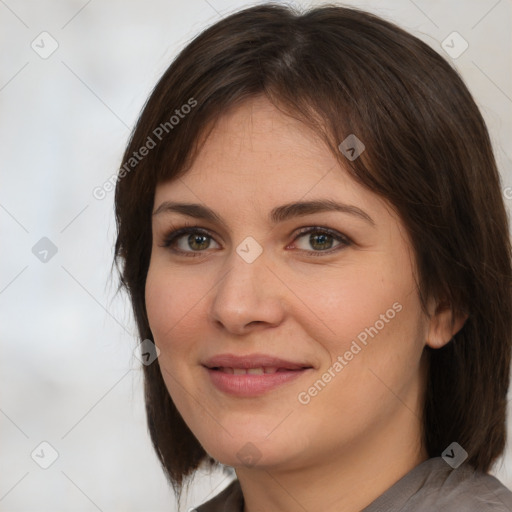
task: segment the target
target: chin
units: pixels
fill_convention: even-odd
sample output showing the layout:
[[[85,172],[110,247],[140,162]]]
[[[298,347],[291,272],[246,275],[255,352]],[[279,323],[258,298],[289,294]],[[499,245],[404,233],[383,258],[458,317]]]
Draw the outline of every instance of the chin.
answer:
[[[288,436],[288,442],[277,437],[274,439],[264,439],[269,435],[263,434],[252,436],[246,432],[230,437],[228,433],[221,439],[212,439],[205,443],[201,443],[207,453],[216,460],[225,465],[237,468],[250,468],[269,469],[278,466],[292,464],[303,452],[302,448],[296,446],[292,439]]]

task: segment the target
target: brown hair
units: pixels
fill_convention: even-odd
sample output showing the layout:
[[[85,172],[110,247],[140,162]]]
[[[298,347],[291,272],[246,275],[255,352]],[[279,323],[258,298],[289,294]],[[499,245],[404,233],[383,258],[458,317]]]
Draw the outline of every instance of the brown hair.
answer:
[[[265,4],[236,12],[208,28],[183,49],[158,82],[143,110],[126,149],[116,189],[115,204],[118,233],[115,252],[122,285],[129,291],[140,339],[152,339],[145,306],[145,285],[152,245],[151,218],[156,184],[180,177],[190,167],[202,139],[229,108],[257,95],[264,95],[278,108],[316,130],[354,179],[392,204],[408,230],[416,258],[419,294],[424,307],[429,296],[444,301],[454,310],[470,315],[463,327],[443,349],[424,348],[430,355],[423,415],[423,438],[429,457],[437,456],[455,440],[468,452],[468,463],[486,472],[504,449],[506,435],[505,424],[512,330],[511,251],[507,217],[501,194],[500,180],[485,123],[471,95],[455,70],[429,46],[387,21],[355,9],[327,5],[301,13],[283,5]],[[216,464],[183,421],[165,387],[158,362],[144,367],[147,420],[151,439],[168,479],[179,494],[185,480],[202,463]],[[355,134],[367,147],[360,157],[350,162],[337,147],[349,134]]]

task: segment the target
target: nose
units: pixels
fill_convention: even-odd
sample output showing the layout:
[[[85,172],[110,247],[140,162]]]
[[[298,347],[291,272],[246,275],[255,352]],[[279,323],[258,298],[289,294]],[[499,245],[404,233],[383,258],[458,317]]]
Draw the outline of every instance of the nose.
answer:
[[[284,306],[286,286],[276,277],[276,273],[268,268],[264,251],[253,263],[248,263],[234,251],[232,255],[226,263],[227,269],[223,268],[223,276],[214,290],[214,295],[211,305],[210,317],[214,323],[233,334],[242,335],[257,329],[277,326],[283,321],[285,314]]]

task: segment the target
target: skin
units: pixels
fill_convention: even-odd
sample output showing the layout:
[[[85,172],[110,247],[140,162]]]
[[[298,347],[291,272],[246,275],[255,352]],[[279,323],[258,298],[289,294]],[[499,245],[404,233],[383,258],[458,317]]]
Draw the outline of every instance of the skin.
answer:
[[[196,219],[171,211],[153,215],[153,246],[146,287],[146,304],[150,326],[160,353],[159,362],[167,388],[184,420],[207,452],[220,462],[235,467],[245,497],[245,512],[314,510],[351,512],[361,510],[428,456],[421,440],[421,403],[425,380],[424,346],[441,347],[462,327],[465,318],[453,317],[450,309],[429,301],[430,318],[423,313],[419,302],[414,254],[405,228],[389,204],[354,181],[318,137],[300,122],[284,115],[263,97],[257,97],[223,114],[192,166],[182,178],[158,185],[155,193],[154,212],[165,201],[199,203],[213,209],[226,223]],[[308,362],[315,368],[265,395],[249,398],[233,397],[214,388],[201,361],[224,352],[241,355],[260,352],[295,361]],[[402,307],[330,382],[305,405],[298,400],[298,394],[305,391],[327,371],[364,329],[374,325],[397,302]],[[319,212],[271,224],[267,217],[272,209],[285,203],[327,198],[360,208],[373,219],[374,225],[357,216],[337,211]],[[170,229],[182,227],[183,222],[208,230],[209,237],[191,245],[186,234],[173,246],[197,257],[174,253],[162,244]],[[310,234],[297,234],[304,226],[329,228],[353,241],[347,247],[333,238],[310,240]],[[251,264],[245,261],[235,250],[250,235],[264,250]],[[251,465],[239,460],[249,442],[256,447],[257,461]]]

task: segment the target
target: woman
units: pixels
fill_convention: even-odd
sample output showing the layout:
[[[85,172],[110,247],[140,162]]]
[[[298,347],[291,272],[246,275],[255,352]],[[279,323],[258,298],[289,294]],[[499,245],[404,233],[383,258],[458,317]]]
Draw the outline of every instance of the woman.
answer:
[[[488,472],[504,449],[512,319],[510,241],[499,176],[484,122],[468,90],[451,66],[424,43],[388,22],[358,10],[327,6],[300,14],[287,7],[269,4],[245,9],[218,22],[194,39],[179,55],[160,80],[144,108],[125,153],[116,189],[117,255],[123,284],[129,292],[147,361],[144,367],[147,418],[153,444],[178,499],[183,485],[200,465],[234,466],[238,479],[198,511],[267,511],[512,510],[512,493]]]

